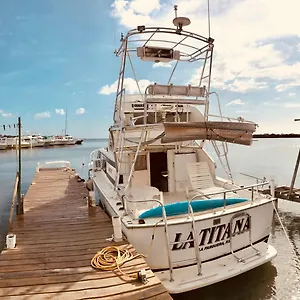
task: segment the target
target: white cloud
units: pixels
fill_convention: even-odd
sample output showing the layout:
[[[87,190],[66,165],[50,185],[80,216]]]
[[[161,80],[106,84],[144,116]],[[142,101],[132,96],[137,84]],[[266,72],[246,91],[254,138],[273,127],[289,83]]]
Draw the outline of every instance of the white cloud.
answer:
[[[1,115],[6,118],[10,118],[14,116],[13,115],[12,113],[6,113],[2,111],[1,110]]]
[[[212,87],[231,91],[240,92],[268,88],[268,80],[274,80],[277,85],[276,91],[282,91],[288,88],[300,85],[300,62],[294,62],[288,61],[294,48],[300,50],[299,40],[300,32],[295,24],[299,22],[298,11],[300,11],[300,1],[292,0],[281,1],[251,0],[236,1],[228,0],[211,1],[211,34],[215,41],[215,52]],[[126,0],[116,0],[113,5],[113,16],[119,19],[120,23],[126,27],[133,28],[139,25],[151,25],[172,26],[172,19],[174,18],[173,1],[169,1],[160,7],[159,1]],[[191,24],[187,30],[196,32],[203,35],[207,35],[206,0],[177,0],[180,15],[188,16],[191,20]],[[289,42],[289,49],[281,50],[280,44],[283,37],[295,38],[294,42]],[[290,16],[279,23],[285,15]],[[201,33],[198,28],[202,28]]]
[[[291,93],[288,93],[289,98],[290,97],[293,97],[297,94],[293,92],[289,92]]]
[[[241,113],[251,113],[251,111],[247,110],[240,110],[236,111],[236,113],[240,114]]]
[[[298,108],[300,107],[300,103],[294,102],[280,102],[282,103],[275,102],[277,103],[271,102],[264,102],[263,104],[267,106],[273,107],[286,108]]]
[[[296,103],[288,102],[289,103],[284,103],[284,107],[287,108],[300,108],[300,103]]]
[[[160,0],[147,0],[149,1],[141,0],[126,1],[124,0],[115,0],[111,6],[113,10],[112,11],[112,15],[120,20],[121,24],[122,24],[128,27],[135,27],[139,25],[143,25],[151,23],[152,20],[149,14],[154,13],[152,12],[160,8]]]
[[[158,0],[144,1],[146,0],[132,0],[134,1],[130,2],[130,8],[134,10],[137,14],[138,13],[146,15],[150,13],[155,10],[158,10],[160,7],[160,1]]]
[[[134,79],[130,78],[125,78],[124,81],[124,87],[126,91],[126,93],[132,94],[137,93],[139,93],[138,85],[139,85],[139,87],[141,91],[141,93],[144,93],[147,86],[154,83],[146,79],[143,79],[139,80],[137,86],[137,82]],[[106,85],[101,88],[98,93],[100,94],[109,95],[116,92],[118,81],[115,81],[114,83],[110,85]]]
[[[64,109],[55,109],[56,114],[59,115],[65,115],[65,113]]]
[[[85,113],[85,109],[84,108],[80,108],[76,110],[76,115],[81,115]]]
[[[169,63],[165,62],[157,62],[159,63],[154,63],[153,66],[153,68],[163,67],[170,68],[172,67],[172,65],[169,61]]]
[[[235,105],[244,105],[245,103],[240,99],[235,99],[237,100],[232,100],[232,101],[226,104],[226,106]]]
[[[51,113],[49,112],[43,112],[39,113],[36,113],[35,116],[36,119],[49,118],[51,117]]]

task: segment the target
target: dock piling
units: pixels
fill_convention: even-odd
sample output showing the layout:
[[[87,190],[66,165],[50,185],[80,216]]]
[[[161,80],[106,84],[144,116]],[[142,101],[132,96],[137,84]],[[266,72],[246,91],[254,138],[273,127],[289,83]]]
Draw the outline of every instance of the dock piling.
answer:
[[[295,166],[293,175],[290,187],[288,198],[289,200],[291,197],[294,186],[298,171],[300,160],[300,148],[298,154],[298,155]]]

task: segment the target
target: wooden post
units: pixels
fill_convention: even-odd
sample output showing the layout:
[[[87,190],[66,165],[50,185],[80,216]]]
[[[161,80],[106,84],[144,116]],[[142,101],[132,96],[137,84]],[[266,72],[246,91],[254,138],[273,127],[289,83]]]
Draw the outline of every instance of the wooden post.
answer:
[[[8,229],[8,233],[12,232],[11,231],[12,224],[13,220],[14,211],[15,207],[15,201],[16,197],[19,184],[19,175],[17,171],[16,177],[14,189],[13,194],[11,206],[9,221]]]
[[[19,143],[18,148],[19,146],[18,153],[18,173],[19,177],[18,186],[18,196],[17,211],[17,215],[21,215],[24,213],[23,208],[23,200],[21,194],[21,147],[21,119],[22,118],[18,117],[18,137]]]
[[[297,160],[296,162],[294,171],[292,179],[290,188],[289,192],[288,199],[290,199],[294,185],[296,178],[299,166],[300,160],[300,148],[299,150]]]

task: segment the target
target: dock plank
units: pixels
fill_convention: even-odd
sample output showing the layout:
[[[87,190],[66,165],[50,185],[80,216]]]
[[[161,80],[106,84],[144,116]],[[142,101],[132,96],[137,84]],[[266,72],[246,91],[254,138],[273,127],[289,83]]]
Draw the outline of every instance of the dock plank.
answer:
[[[172,299],[166,290],[150,269],[142,258],[137,258],[125,264],[122,268],[125,272],[132,275],[137,273],[142,268],[146,269],[148,282],[144,284],[135,280],[112,271],[102,271],[94,270],[90,265],[91,258],[104,247],[114,245],[120,245],[120,243],[113,243],[107,240],[113,233],[111,220],[100,207],[87,207],[87,198],[88,194],[83,182],[78,182],[74,176],[75,172],[71,170],[55,169],[56,170],[46,169],[36,173],[32,183],[24,199],[24,215],[17,217],[12,226],[12,233],[17,234],[17,245],[15,249],[5,249],[0,256],[0,299],[109,299]],[[134,248],[130,245],[125,245],[129,250],[135,253]]]

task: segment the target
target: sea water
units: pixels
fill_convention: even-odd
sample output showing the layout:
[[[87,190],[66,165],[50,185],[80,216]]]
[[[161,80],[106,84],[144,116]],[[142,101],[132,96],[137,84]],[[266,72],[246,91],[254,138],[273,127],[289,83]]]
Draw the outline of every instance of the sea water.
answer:
[[[300,267],[299,263],[300,255],[300,204],[287,201],[279,200],[279,211],[291,243],[288,242],[287,238],[278,221],[275,218],[271,239],[272,245],[277,249],[278,255],[273,261],[236,277],[214,285],[180,295],[175,295],[173,299],[193,299],[210,300],[225,299],[231,300],[286,299],[293,300],[300,299]],[[289,185],[291,180],[300,144],[300,139],[259,139],[250,147],[235,145],[229,145],[229,151],[228,155],[234,178],[241,184],[252,184],[256,182],[240,174],[245,173],[261,178],[274,179],[277,185]],[[53,160],[69,160],[80,176],[86,179],[88,172],[88,165],[90,153],[95,149],[107,146],[107,140],[84,140],[82,145],[63,147],[37,148],[22,150],[22,192],[25,193],[32,181],[38,162]],[[0,151],[0,250],[4,246],[10,210],[12,194],[17,167],[17,154],[15,150]],[[207,147],[208,152],[218,164],[218,159],[211,147]],[[296,180],[295,187],[300,188],[300,175]],[[219,167],[218,174],[223,176],[225,172]]]

